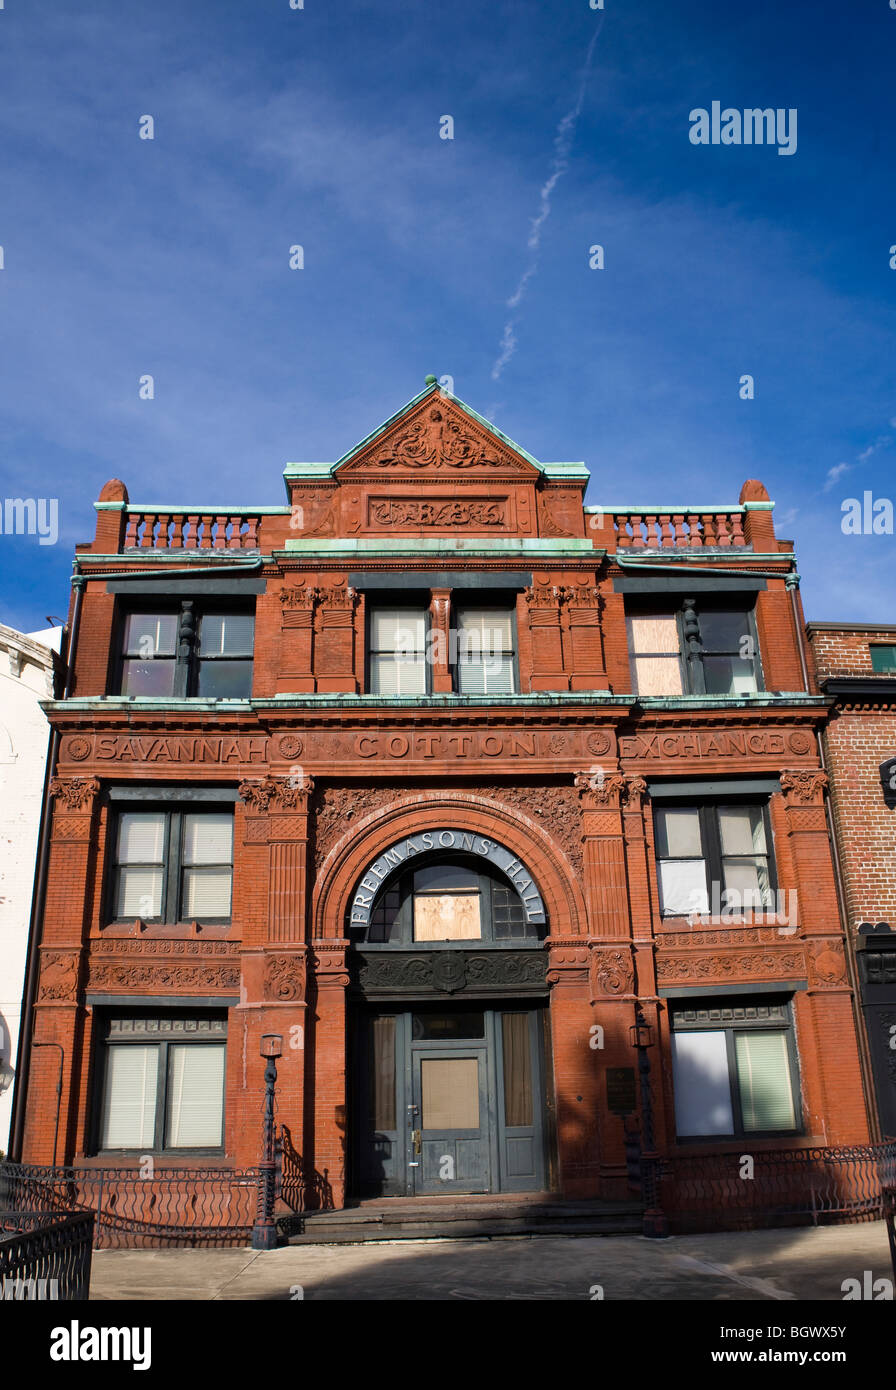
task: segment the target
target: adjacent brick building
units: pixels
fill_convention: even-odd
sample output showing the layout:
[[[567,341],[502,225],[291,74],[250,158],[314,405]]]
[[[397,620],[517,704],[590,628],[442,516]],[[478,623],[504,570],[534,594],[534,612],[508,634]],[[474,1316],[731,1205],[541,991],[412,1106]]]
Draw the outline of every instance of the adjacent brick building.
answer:
[[[823,734],[824,756],[831,783],[830,795],[843,887],[844,911],[862,999],[881,1131],[896,1136],[896,776],[889,760],[896,759],[896,627],[864,624],[813,622],[807,627],[820,687],[834,702]]]
[[[651,1105],[658,1149],[683,1155],[868,1141],[853,997],[842,941],[817,739],[827,708],[808,667],[792,545],[776,538],[766,489],[750,480],[735,503],[584,506],[585,465],[539,462],[429,378],[425,390],[338,462],[286,465],[287,505],[271,507],[131,503],[121,481],[102,489],[94,542],[79,547],[72,614],[73,692],[45,709],[61,737],[34,1037],[61,1042],[65,1055],[62,1131],[66,1158],[87,1165],[153,1153],[159,1162],[243,1164],[258,1160],[262,1033],[283,1036],[277,1107],[315,1182],[338,1206],[351,1197],[534,1190],[613,1198],[628,1193],[625,1135],[641,1114],[632,1029],[639,1017],[650,1027]],[[51,1157],[55,1070],[41,1048],[34,1053],[22,1157],[38,1163]]]

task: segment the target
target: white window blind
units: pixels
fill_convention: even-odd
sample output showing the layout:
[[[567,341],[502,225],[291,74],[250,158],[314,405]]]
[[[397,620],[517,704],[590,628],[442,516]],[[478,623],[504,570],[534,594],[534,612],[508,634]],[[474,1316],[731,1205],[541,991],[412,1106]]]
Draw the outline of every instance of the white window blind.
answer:
[[[161,656],[173,657],[175,653],[177,626],[178,617],[174,614],[155,615],[138,613],[129,615],[126,620],[125,653],[132,656],[139,656],[146,660]]]
[[[101,1125],[101,1145],[103,1149],[152,1147],[154,1142],[155,1113],[158,1081],[158,1049],[154,1046],[121,1045],[108,1047]]]
[[[770,1131],[796,1128],[786,1033],[780,1032],[752,1032],[735,1034],[735,1045],[744,1129],[748,1131]]]
[[[370,621],[370,679],[372,692],[388,696],[406,696],[426,693],[425,645],[426,641],[426,614],[422,609],[373,609]]]
[[[172,1044],[169,1048],[169,1070],[166,1115],[166,1146],[171,1147],[217,1147],[222,1143],[223,1131],[224,1079],[226,1049],[224,1044]]]
[[[464,609],[458,613],[458,682],[461,694],[509,694],[514,692],[513,627],[512,614],[507,609]]]
[[[232,887],[232,849],[233,817],[228,813],[206,813],[185,813],[183,837],[183,887],[181,915],[186,918],[213,918],[230,916]]]
[[[166,818],[164,812],[124,812],[119,818],[117,857],[118,863],[159,864],[163,862]]]
[[[709,907],[705,862],[703,857],[699,815],[697,808],[660,808],[656,814],[657,848],[661,910],[666,915],[709,912]]]
[[[715,1135],[734,1134],[725,1031],[674,1031],[671,1037],[676,1128],[678,1136]]]

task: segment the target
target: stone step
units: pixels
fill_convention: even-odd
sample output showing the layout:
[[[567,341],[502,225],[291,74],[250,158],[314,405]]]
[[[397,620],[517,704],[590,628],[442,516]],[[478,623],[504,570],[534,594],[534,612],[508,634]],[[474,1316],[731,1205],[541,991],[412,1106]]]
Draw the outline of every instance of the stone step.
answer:
[[[375,1241],[434,1239],[470,1239],[506,1236],[639,1234],[642,1228],[642,1207],[635,1202],[549,1203],[513,1205],[497,1204],[487,1207],[472,1203],[459,1203],[449,1207],[424,1203],[419,1206],[403,1204],[399,1207],[354,1208],[289,1217],[295,1233],[289,1236],[289,1244],[336,1244]]]

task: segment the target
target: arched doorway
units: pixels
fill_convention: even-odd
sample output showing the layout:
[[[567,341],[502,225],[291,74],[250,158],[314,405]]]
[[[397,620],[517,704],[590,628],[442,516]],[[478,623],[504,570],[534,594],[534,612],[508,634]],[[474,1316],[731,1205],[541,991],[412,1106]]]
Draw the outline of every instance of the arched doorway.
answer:
[[[523,863],[494,838],[438,827],[392,843],[358,878],[345,920],[349,949],[350,1113],[350,1187],[357,1197],[539,1191],[547,1187],[549,1134],[548,1079],[551,1073],[547,1019],[546,911],[536,884]]]

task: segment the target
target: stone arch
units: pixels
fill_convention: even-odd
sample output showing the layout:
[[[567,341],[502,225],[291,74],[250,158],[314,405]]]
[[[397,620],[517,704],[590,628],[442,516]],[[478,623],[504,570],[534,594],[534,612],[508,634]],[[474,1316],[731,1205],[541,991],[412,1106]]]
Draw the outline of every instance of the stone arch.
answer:
[[[461,791],[428,793],[425,800],[406,797],[368,814],[349,829],[331,849],[320,868],[312,897],[311,914],[313,940],[343,939],[346,916],[356,884],[368,866],[397,841],[449,823],[462,832],[495,839],[522,861],[536,885],[545,907],[549,932],[553,937],[587,936],[587,918],[583,894],[570,861],[543,828],[518,808]]]

